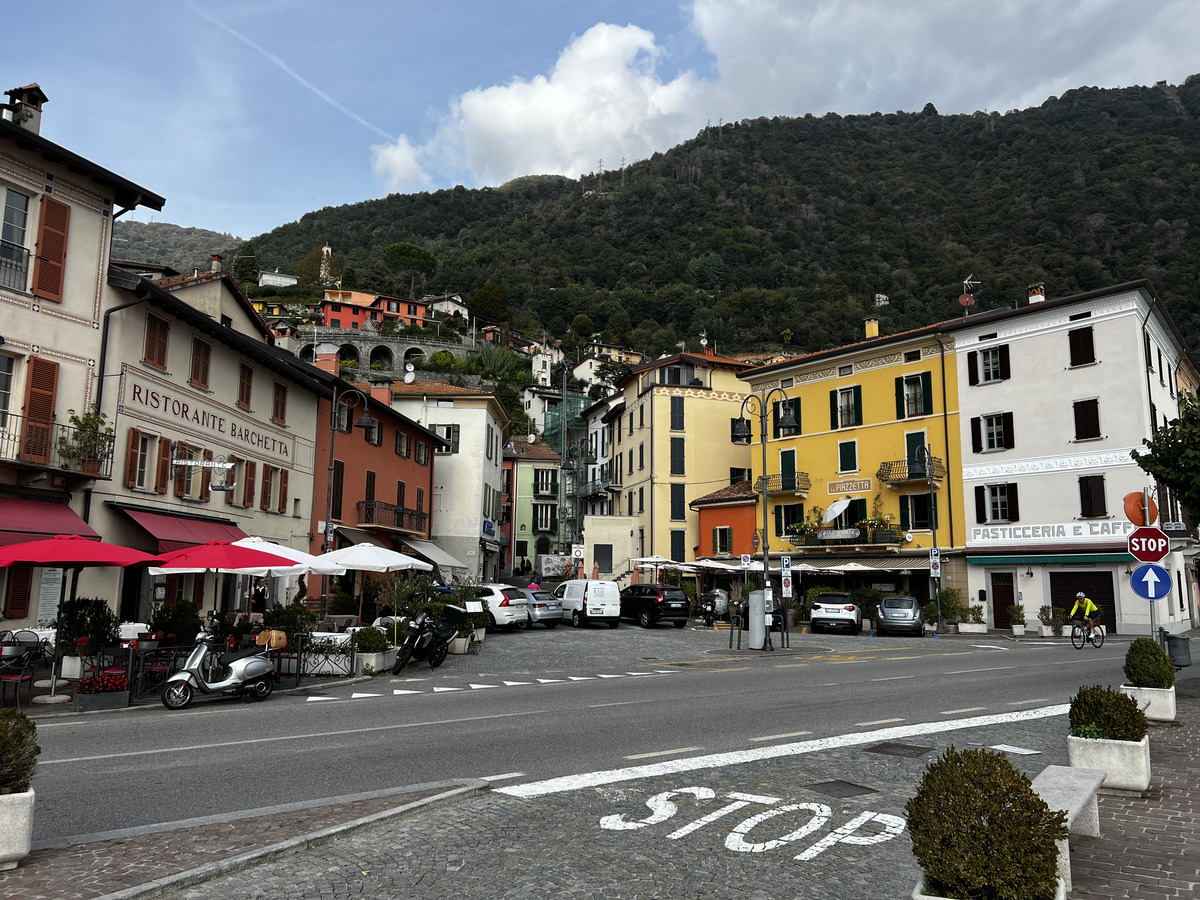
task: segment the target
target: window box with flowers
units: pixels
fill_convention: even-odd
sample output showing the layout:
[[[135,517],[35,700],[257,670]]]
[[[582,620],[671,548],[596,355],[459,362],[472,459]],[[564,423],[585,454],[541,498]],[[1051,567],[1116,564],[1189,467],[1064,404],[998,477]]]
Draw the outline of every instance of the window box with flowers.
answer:
[[[816,522],[808,521],[801,521],[785,525],[784,536],[793,544],[799,546],[816,544],[819,526]]]
[[[129,706],[130,694],[128,678],[123,674],[103,674],[82,678],[74,688],[73,707],[75,711],[89,711],[125,708]]]

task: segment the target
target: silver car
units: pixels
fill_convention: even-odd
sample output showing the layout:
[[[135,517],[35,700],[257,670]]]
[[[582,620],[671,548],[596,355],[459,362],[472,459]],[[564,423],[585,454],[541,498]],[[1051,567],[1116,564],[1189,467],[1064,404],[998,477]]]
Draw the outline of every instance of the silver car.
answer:
[[[536,624],[542,624],[548,629],[553,629],[562,621],[563,617],[561,602],[548,591],[537,589],[521,588],[526,598],[526,608],[529,628]]]
[[[901,595],[885,595],[876,610],[876,632],[880,635],[893,631],[910,633],[919,636],[924,636],[924,623],[921,605],[914,597]]]

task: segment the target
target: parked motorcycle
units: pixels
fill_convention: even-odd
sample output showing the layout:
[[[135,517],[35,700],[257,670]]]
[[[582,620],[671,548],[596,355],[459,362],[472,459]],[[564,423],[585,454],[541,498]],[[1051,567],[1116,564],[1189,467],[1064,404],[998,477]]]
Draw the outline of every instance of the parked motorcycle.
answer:
[[[707,599],[702,602],[701,617],[705,627],[712,627],[717,618],[716,605],[714,599]]]
[[[184,709],[192,703],[195,692],[240,694],[257,701],[266,700],[273,691],[275,675],[273,662],[266,658],[268,646],[254,647],[241,651],[220,652],[214,645],[216,639],[211,634],[201,634],[181,669],[168,678],[162,692],[162,701],[165,707],[172,710]]]
[[[451,605],[447,605],[440,620],[433,621],[424,612],[420,612],[409,621],[407,630],[400,644],[392,674],[399,674],[411,659],[421,660],[427,659],[432,669],[440,666],[447,656],[450,640],[456,636],[458,627],[451,619],[458,619],[456,612],[464,616],[467,610]]]

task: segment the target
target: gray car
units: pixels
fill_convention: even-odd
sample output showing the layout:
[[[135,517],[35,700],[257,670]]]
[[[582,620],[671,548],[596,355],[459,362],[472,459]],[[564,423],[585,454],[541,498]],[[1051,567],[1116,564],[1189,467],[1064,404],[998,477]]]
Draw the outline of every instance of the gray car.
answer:
[[[885,595],[876,609],[876,631],[880,636],[890,632],[901,632],[914,634],[918,636],[924,636],[924,623],[921,605],[914,597],[902,595]]]
[[[542,624],[548,629],[553,629],[562,621],[563,617],[560,601],[549,591],[538,589],[521,588],[526,597],[526,606],[529,627],[535,624]]]

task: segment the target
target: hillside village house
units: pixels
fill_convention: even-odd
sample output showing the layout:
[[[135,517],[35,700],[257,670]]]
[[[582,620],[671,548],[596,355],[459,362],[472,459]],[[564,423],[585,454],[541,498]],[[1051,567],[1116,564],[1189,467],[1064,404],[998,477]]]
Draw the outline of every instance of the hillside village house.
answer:
[[[426,300],[409,300],[354,290],[326,289],[321,303],[310,306],[310,313],[319,313],[326,328],[356,330],[382,326],[386,322],[399,326],[425,327],[429,308]]]
[[[114,479],[114,447],[102,430],[98,441],[79,441],[88,435],[71,427],[70,410],[84,416],[98,399],[106,311],[117,303],[107,280],[113,218],[139,206],[161,211],[164,198],[42,137],[39,132],[45,95],[36,83],[8,91],[8,103],[0,107],[0,205],[4,209],[0,237],[0,305],[4,313],[0,331],[0,543],[11,544],[63,534],[99,535],[92,524],[92,491]],[[7,629],[28,626],[54,618],[61,571],[17,566],[0,572],[0,608]]]
[[[512,541],[505,554],[504,567],[506,573],[513,573],[527,561],[534,566],[537,557],[559,549],[560,468],[562,461],[560,454],[540,440],[532,442],[522,439],[514,439],[504,448],[505,500],[504,529]]]

